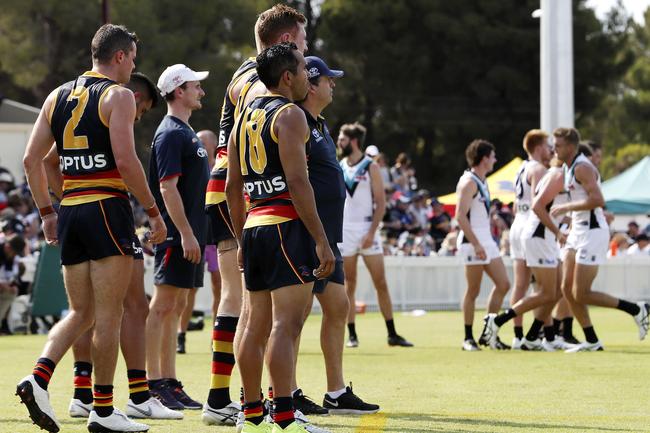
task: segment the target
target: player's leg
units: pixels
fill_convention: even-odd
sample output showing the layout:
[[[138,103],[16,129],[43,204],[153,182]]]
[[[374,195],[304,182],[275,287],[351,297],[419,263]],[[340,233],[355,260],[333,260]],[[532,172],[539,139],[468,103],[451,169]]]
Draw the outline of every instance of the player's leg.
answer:
[[[473,325],[476,299],[480,292],[481,282],[484,270],[482,265],[465,265],[465,272],[467,287],[463,297],[462,309],[464,324],[464,337],[463,350],[470,351],[480,350],[473,336]]]
[[[488,298],[488,303],[487,307],[488,313],[485,318],[483,331],[479,340],[479,344],[488,345],[494,349],[505,350],[511,347],[501,342],[497,334],[498,328],[493,327],[493,321],[496,317],[501,307],[504,298],[510,287],[509,280],[502,259],[499,257],[492,260],[483,268],[493,282],[494,286]]]
[[[512,294],[510,300],[510,305],[513,306],[526,295],[531,281],[531,269],[526,264],[525,259],[512,259],[514,281]],[[521,340],[523,337],[523,314],[521,315],[517,315],[513,320],[515,339]]]
[[[294,359],[296,349],[295,344],[296,338],[300,335],[304,321],[304,312],[312,297],[313,283],[308,283],[281,287],[271,291],[273,322],[267,348],[268,354],[267,358],[270,377],[273,385],[274,399],[274,422],[284,429],[294,421],[291,384],[295,363],[286,361]],[[251,306],[251,319],[253,316],[253,310]]]
[[[177,336],[177,343],[176,352],[180,354],[186,353],[186,334],[192,314],[193,314],[197,288],[193,288],[188,291],[186,298],[186,301],[181,311],[176,312],[179,317]]]
[[[140,259],[135,259],[130,281],[125,299],[120,340],[120,347],[126,364],[129,389],[129,400],[126,407],[126,414],[133,418],[170,419],[183,419],[183,413],[171,410],[162,405],[158,400],[150,395],[146,369],[146,322],[149,311],[149,303],[144,291],[144,261]]]
[[[18,384],[16,393],[26,405],[29,411],[30,417],[38,426],[49,431],[58,431],[60,427],[49,402],[49,396],[47,392],[48,384],[56,366],[66,352],[79,337],[91,327],[94,321],[94,300],[90,276],[90,262],[86,261],[78,264],[63,266],[64,281],[68,297],[69,313],[50,330],[47,341],[31,375],[26,377]]]
[[[240,343],[237,348],[236,356],[239,367],[244,395],[244,410],[246,421],[259,425],[263,419],[262,402],[260,398],[261,381],[266,343],[269,336],[271,323],[273,319],[272,312],[272,305],[270,292],[265,290],[248,292],[248,317],[244,324]],[[285,353],[285,363],[289,357],[289,353]]]
[[[387,329],[388,337],[388,345],[393,346],[412,347],[412,344],[396,333],[393,315],[393,311],[392,302],[386,279],[385,273],[384,258],[382,254],[363,255],[364,262],[370,274],[376,291],[381,313],[384,318]]]
[[[350,256],[343,256],[343,261],[345,280],[345,286],[349,304],[347,323],[349,338],[347,343],[347,347],[358,347],[358,339],[355,326],[356,304],[355,296],[357,280],[357,265],[358,255],[355,254]]]
[[[73,375],[73,379],[74,393],[69,406],[69,415],[72,417],[78,417],[87,418],[92,410],[93,397],[92,390],[92,367],[91,344],[93,331],[92,328],[85,332],[76,340],[72,346],[72,350],[74,358]]]

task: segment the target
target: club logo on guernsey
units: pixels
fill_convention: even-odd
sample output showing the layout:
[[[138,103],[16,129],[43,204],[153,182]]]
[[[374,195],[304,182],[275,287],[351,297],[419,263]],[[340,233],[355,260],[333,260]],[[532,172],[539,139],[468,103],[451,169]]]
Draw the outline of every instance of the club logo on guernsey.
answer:
[[[207,153],[206,149],[202,148],[204,147],[199,147],[197,150],[197,155],[202,158],[206,158],[208,154]]]
[[[60,156],[60,163],[62,170],[66,170],[73,168],[76,170],[85,169],[85,170],[105,168],[107,165],[106,154],[101,154],[90,155],[68,156]]]
[[[320,132],[316,129],[313,129],[312,132],[312,134],[316,142],[320,142],[323,138],[323,137]]]
[[[245,189],[248,194],[258,194],[256,195],[270,194],[274,192],[281,192],[285,191],[287,187],[286,183],[281,175],[275,177],[270,180],[260,180],[249,182],[245,182]]]

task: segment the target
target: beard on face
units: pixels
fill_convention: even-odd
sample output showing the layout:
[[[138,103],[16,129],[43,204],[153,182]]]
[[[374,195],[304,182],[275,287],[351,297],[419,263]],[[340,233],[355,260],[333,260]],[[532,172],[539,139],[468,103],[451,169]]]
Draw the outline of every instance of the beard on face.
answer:
[[[353,150],[351,145],[349,144],[345,146],[341,146],[341,154],[344,158],[345,157],[349,156],[352,152]]]

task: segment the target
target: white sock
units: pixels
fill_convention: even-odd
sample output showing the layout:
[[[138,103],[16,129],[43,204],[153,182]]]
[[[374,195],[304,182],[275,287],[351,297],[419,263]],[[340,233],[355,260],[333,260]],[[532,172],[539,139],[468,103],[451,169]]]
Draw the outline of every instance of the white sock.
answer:
[[[336,391],[331,392],[327,392],[327,395],[332,398],[335,399],[336,399],[345,393],[347,389],[346,387]]]

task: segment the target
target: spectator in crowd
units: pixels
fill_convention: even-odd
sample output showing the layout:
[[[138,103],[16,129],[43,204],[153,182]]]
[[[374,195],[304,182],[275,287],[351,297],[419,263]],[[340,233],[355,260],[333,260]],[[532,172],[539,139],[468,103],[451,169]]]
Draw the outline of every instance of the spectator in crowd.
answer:
[[[384,188],[387,190],[394,190],[392,178],[390,171],[390,168],[386,157],[384,153],[379,153],[373,157],[374,161],[378,164],[382,179],[384,184]]]
[[[397,157],[395,165],[391,168],[390,173],[394,182],[399,185],[399,189],[404,192],[409,192],[417,189],[417,181],[415,177],[415,170],[411,165],[411,161],[406,153],[402,152]]]
[[[625,233],[618,232],[613,235],[610,242],[609,249],[607,255],[608,258],[627,254],[626,251],[630,245],[630,240]]]
[[[4,321],[10,309],[12,304],[19,292],[20,284],[21,267],[16,258],[24,255],[26,247],[24,239],[19,234],[13,234],[5,237],[0,243],[0,320]]]
[[[428,233],[429,227],[429,216],[431,213],[431,207],[427,201],[429,197],[429,191],[422,189],[413,195],[412,202],[410,210],[414,217],[421,231],[422,230],[426,230]]]
[[[640,228],[637,222],[635,221],[630,221],[628,224],[627,236],[631,239],[635,239],[640,233]]]
[[[398,195],[394,206],[388,210],[388,217],[384,223],[384,227],[387,231],[387,235],[397,237],[404,231],[411,231],[418,228],[417,220],[410,210],[411,199],[406,194],[396,193]]]
[[[502,202],[498,199],[493,199],[491,203],[490,214],[490,220],[491,230],[492,236],[499,245],[502,238],[502,233],[507,230],[512,222],[512,220],[507,217],[508,213],[503,211],[503,206]]]
[[[626,251],[626,255],[642,255],[646,256],[650,255],[650,241],[649,237],[644,233],[640,233],[642,234],[637,235],[635,239],[635,243],[631,245]]]
[[[431,212],[429,215],[429,233],[435,243],[434,250],[437,251],[442,247],[443,242],[451,230],[451,216],[445,211],[443,205],[435,198],[431,198]],[[455,243],[454,245],[454,251],[455,249]]]
[[[0,167],[0,211],[4,210],[8,205],[8,194],[14,187],[14,178],[10,172],[4,167]]]

